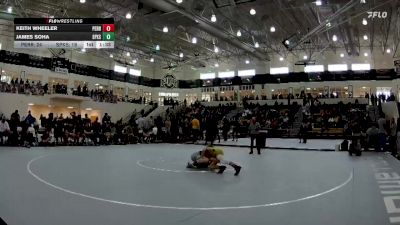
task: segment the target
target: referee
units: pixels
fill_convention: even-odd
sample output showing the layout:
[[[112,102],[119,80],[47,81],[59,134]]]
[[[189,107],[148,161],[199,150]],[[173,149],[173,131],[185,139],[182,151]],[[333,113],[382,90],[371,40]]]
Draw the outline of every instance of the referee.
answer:
[[[248,129],[250,134],[251,144],[250,150],[249,154],[253,154],[254,141],[257,137],[259,133],[260,127],[260,126],[259,122],[257,122],[255,117],[253,117],[250,122]],[[260,148],[257,148],[258,155],[259,154],[261,154]]]

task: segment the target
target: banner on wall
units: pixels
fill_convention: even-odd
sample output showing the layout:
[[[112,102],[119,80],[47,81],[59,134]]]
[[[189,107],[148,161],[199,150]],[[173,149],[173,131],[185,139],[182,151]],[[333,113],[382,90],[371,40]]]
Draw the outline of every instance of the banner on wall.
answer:
[[[171,88],[177,88],[178,86],[178,81],[175,77],[174,75],[170,74],[166,74],[161,80],[161,87],[169,88],[173,89]]]
[[[64,74],[68,74],[68,72],[69,72],[67,68],[65,68],[55,67],[54,70],[55,72]]]
[[[394,62],[395,69],[398,76],[400,76],[400,59],[396,60]]]

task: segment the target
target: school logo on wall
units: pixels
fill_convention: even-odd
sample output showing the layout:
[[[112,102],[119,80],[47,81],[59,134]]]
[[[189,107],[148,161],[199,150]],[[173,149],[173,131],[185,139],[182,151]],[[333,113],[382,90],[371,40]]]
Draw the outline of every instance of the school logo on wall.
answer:
[[[400,76],[400,60],[396,60],[395,59],[394,64],[396,71],[397,75]]]
[[[177,88],[178,84],[178,80],[176,79],[174,75],[170,74],[166,74],[161,81],[161,87],[172,88]]]

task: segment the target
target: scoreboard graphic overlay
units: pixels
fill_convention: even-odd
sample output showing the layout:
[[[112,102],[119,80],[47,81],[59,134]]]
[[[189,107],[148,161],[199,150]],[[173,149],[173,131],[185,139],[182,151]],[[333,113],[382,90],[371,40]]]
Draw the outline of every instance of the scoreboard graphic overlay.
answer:
[[[114,18],[30,18],[14,18],[14,48],[114,48],[115,35],[114,28]]]

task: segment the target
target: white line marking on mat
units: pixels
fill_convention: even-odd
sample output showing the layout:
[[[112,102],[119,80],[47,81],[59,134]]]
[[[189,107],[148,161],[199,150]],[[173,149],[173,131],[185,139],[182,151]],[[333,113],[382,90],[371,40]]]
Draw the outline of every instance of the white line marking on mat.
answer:
[[[126,202],[111,200],[98,197],[69,190],[53,184],[43,179],[33,172],[32,173],[31,167],[32,163],[40,159],[44,158],[49,155],[43,155],[30,160],[27,164],[26,168],[29,174],[42,183],[48,186],[63,192],[82,197],[94,200],[115,204],[138,207],[159,209],[182,210],[201,210],[205,211],[210,210],[227,210],[244,209],[248,209],[266,207],[270,207],[294,203],[306,200],[314,199],[338,190],[348,184],[353,178],[353,173],[351,172],[347,180],[343,183],[337,186],[323,192],[309,196],[304,197],[297,199],[286,201],[253,205],[234,206],[228,207],[185,207],[163,206],[144,204]]]
[[[151,161],[149,160],[138,160],[136,164],[141,167],[148,169],[165,172],[182,173],[208,173],[211,171],[207,170],[194,170],[196,169],[190,170],[174,170],[161,168],[153,167],[148,166],[143,164],[144,161]],[[235,170],[228,168],[230,169],[226,169],[226,171],[233,171]],[[160,160],[160,162],[165,162],[165,160]]]
[[[204,173],[209,172],[211,171],[201,170],[189,170],[185,171],[181,170],[173,170],[160,168],[150,167],[143,164],[142,164],[144,160],[139,160],[135,163],[139,166],[148,169],[159,171],[165,172],[182,173],[184,172],[189,173]],[[162,159],[161,162],[163,162]]]

